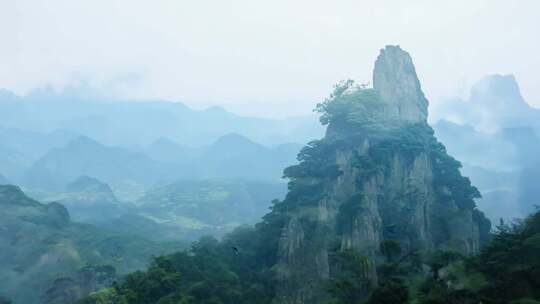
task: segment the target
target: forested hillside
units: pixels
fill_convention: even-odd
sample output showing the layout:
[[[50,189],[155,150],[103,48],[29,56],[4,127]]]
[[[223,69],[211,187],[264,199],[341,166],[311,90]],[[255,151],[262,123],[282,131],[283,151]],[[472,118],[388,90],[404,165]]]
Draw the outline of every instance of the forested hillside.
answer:
[[[121,276],[138,269],[144,269],[153,255],[165,254],[183,248],[180,243],[161,244],[138,237],[114,233],[91,226],[72,222],[65,207],[58,203],[42,204],[28,197],[17,186],[3,185],[0,188],[0,270],[0,295],[11,299],[16,303],[71,303],[100,287],[108,285]]]

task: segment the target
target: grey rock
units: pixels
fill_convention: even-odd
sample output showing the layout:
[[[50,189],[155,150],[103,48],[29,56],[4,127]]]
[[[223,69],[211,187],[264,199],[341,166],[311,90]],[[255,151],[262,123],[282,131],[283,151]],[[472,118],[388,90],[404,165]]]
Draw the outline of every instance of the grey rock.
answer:
[[[403,120],[414,122],[426,122],[428,113],[427,109],[428,102],[423,93],[410,55],[398,46],[386,46],[380,53],[376,61],[373,76],[373,87],[380,93],[383,100],[389,105],[387,115]]]

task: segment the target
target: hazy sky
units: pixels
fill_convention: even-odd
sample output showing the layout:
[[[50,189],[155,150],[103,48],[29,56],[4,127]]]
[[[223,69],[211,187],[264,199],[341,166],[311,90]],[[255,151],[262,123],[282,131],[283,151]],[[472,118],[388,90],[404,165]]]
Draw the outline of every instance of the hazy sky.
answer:
[[[50,86],[56,89],[86,83],[105,94],[139,99],[154,98],[182,101],[197,108],[218,104],[239,113],[275,116],[290,114],[308,113],[315,103],[327,96],[333,84],[342,79],[351,78],[364,82],[370,81],[373,64],[380,48],[387,44],[398,44],[411,53],[428,99],[435,102],[445,96],[464,94],[472,83],[488,73],[515,74],[526,100],[540,108],[540,0],[526,0],[378,1],[250,0],[137,1],[133,0],[0,0],[0,86],[22,94],[39,87]]]

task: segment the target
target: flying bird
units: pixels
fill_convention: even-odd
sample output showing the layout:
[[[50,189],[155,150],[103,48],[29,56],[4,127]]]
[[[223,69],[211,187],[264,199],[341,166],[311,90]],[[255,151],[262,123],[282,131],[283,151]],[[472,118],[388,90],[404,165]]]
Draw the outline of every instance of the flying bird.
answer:
[[[240,254],[239,253],[239,251],[237,247],[232,246],[231,248],[235,254],[236,255]]]

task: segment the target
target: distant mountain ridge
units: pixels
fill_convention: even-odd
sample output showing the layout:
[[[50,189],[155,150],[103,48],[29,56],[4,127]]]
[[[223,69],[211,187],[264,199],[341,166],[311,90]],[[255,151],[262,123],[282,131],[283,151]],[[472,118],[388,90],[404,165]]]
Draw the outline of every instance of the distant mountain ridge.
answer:
[[[168,138],[188,146],[197,146],[206,145],[229,133],[238,133],[255,141],[268,145],[272,145],[288,142],[304,143],[321,135],[322,129],[314,116],[273,119],[246,117],[233,114],[219,107],[212,107],[205,110],[193,110],[179,102],[153,101],[128,102],[97,97],[82,98],[43,90],[24,97],[17,96],[8,92],[0,93],[0,126],[44,132],[51,132],[60,128],[93,138],[106,144],[119,145],[146,145],[160,138]]]
[[[203,178],[226,178],[256,180],[265,180],[280,181],[283,169],[289,164],[296,162],[296,157],[302,146],[299,144],[284,144],[273,147],[266,147],[238,134],[233,133],[222,136],[213,144],[203,149],[201,154],[193,160],[197,168],[193,170],[196,177]]]
[[[57,201],[67,208],[75,221],[80,222],[95,224],[101,221],[116,217],[123,213],[124,209],[114,194],[109,185],[97,179],[87,176],[81,176],[66,186],[64,191],[55,194],[51,197],[47,197],[44,201]]]
[[[220,107],[212,107],[205,110],[193,110],[179,102],[153,101],[132,102],[108,99],[94,94],[79,94],[72,88],[63,93],[57,93],[50,89],[38,90],[22,97],[5,90],[0,94],[0,171],[6,178],[32,192],[47,190],[62,191],[66,185],[82,175],[92,176],[112,186],[120,200],[132,200],[145,190],[158,184],[167,184],[179,179],[229,178],[280,181],[282,168],[295,161],[295,157],[302,145],[321,135],[323,131],[314,116],[273,119],[246,117],[233,114]]]
[[[23,154],[11,148],[4,145],[0,141],[0,171],[8,178],[20,178],[22,173],[32,162]]]
[[[460,98],[444,101],[434,106],[435,121],[442,119],[449,120],[461,124],[465,124],[473,126],[478,130],[485,132],[495,132],[505,128],[528,127],[532,127],[540,134],[540,109],[535,108],[528,104],[522,96],[518,83],[513,75],[487,75],[486,76],[473,85],[471,89],[469,98],[465,100]]]
[[[179,179],[193,179],[225,178],[280,182],[282,175],[282,170],[288,164],[296,162],[296,156],[301,148],[301,144],[285,144],[274,147],[267,147],[254,142],[239,134],[226,134],[211,145],[198,148],[184,147],[169,140],[162,139],[146,148],[133,150],[125,148],[104,145],[93,139],[83,136],[71,140],[65,146],[51,149],[25,171],[23,182],[25,186],[40,189],[62,190],[65,186],[81,176],[91,176],[111,185],[132,182],[148,187],[158,184],[166,184]]]
[[[23,129],[1,127],[3,126],[0,122],[0,142],[4,145],[23,154],[29,160],[34,161],[45,154],[49,150],[53,148],[62,146],[80,135],[76,133],[61,129],[50,132],[36,132]]]
[[[171,163],[184,163],[182,164],[190,163],[200,152],[201,148],[193,147],[186,146],[171,140],[167,138],[159,138],[150,144],[137,150],[147,155],[154,160]]]
[[[140,183],[152,184],[161,178],[166,179],[171,171],[166,165],[155,161],[145,155],[124,148],[107,146],[85,136],[81,136],[71,141],[64,147],[52,149],[30,167],[26,173],[24,180],[26,185],[37,187],[43,187],[53,189],[61,189],[66,185],[82,175],[92,176],[109,183],[121,182],[126,180],[130,180]]]
[[[94,178],[87,176],[82,175],[73,182],[67,185],[66,188],[67,191],[78,192],[91,192],[89,193],[100,192],[105,193],[111,196],[111,198],[115,198],[110,186]]]

